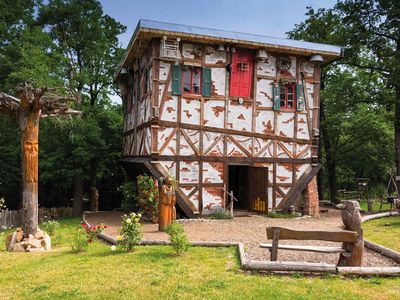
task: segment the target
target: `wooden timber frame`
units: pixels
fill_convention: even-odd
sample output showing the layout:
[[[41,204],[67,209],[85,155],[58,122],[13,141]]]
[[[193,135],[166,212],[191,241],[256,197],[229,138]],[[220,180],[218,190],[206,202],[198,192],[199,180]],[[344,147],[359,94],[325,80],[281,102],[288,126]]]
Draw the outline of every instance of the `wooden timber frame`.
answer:
[[[258,46],[239,41],[225,45],[230,51],[218,52],[218,44],[203,36],[194,40],[182,34],[179,47],[183,59],[175,60],[160,58],[160,40],[164,34],[169,38],[176,38],[179,34],[172,32],[156,32],[143,30],[136,36],[123,64],[129,75],[127,96],[123,99],[125,107],[123,153],[122,162],[127,163],[137,163],[156,164],[160,172],[176,178],[186,211],[189,206],[194,215],[211,213],[215,207],[227,207],[228,196],[223,191],[228,184],[229,165],[241,165],[268,168],[268,208],[274,210],[286,210],[288,206],[298,203],[301,194],[318,171],[319,86],[320,82],[320,66],[308,64],[309,52],[277,47],[269,48],[267,62],[255,61],[252,76],[251,97],[229,96],[230,76],[229,67],[232,62],[232,48],[252,50],[255,56]],[[178,64],[183,67],[211,68],[211,95],[173,93],[172,86],[173,79],[172,68]],[[305,106],[303,111],[273,110],[273,86],[283,82],[294,82],[303,87]],[[280,71],[276,66],[276,58],[281,55],[290,55],[293,67],[288,71]],[[145,85],[145,74],[150,74],[149,83]],[[331,54],[321,53],[328,60],[333,58]]]

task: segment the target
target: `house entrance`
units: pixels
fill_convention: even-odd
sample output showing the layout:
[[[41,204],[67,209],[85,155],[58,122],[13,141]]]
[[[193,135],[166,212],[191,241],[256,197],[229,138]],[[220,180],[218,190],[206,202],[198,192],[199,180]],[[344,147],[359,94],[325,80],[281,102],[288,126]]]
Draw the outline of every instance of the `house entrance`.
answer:
[[[239,165],[230,165],[229,167],[228,190],[233,192],[233,194],[239,201],[234,203],[234,209],[243,209],[258,212],[267,212],[268,208],[268,168],[262,167],[255,167]]]

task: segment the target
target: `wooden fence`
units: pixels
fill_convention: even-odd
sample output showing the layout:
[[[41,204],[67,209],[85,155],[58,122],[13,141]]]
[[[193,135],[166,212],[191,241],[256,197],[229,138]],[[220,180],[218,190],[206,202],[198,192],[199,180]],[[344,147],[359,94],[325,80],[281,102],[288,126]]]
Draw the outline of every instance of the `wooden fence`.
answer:
[[[4,226],[9,227],[22,226],[22,210],[7,210],[0,213],[0,227]],[[55,207],[51,208],[39,208],[39,221],[42,222],[47,218],[68,217],[72,216],[72,207],[60,207],[58,208]]]

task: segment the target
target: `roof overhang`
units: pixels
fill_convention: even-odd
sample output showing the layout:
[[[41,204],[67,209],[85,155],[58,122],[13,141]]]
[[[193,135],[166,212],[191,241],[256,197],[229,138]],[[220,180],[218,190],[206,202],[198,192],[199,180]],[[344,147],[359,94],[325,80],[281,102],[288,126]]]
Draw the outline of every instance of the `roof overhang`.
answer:
[[[271,52],[283,52],[289,54],[307,56],[319,54],[324,58],[325,62],[329,62],[338,58],[343,57],[344,48],[339,46],[279,38],[267,36],[228,31],[192,26],[145,20],[140,20],[131,39],[124,56],[118,68],[115,78],[116,81],[122,68],[126,67],[132,60],[139,57],[141,48],[147,46],[147,42],[154,38],[161,38],[166,35],[169,38],[180,38],[185,41],[189,41],[220,44],[233,44],[238,47],[252,48],[256,49],[263,48]]]

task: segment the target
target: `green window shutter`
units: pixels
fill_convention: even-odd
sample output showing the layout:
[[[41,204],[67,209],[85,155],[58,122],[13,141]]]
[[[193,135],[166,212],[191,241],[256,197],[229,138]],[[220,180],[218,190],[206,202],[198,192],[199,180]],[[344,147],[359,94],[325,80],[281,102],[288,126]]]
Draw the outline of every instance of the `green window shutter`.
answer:
[[[280,107],[280,88],[279,84],[274,84],[273,91],[273,108],[275,111],[279,111]]]
[[[173,64],[172,67],[172,94],[177,95],[181,95],[182,93],[182,72],[181,65],[177,65]]]
[[[305,106],[304,97],[304,93],[303,86],[302,84],[298,84],[297,86],[296,84],[296,99],[297,97],[296,105],[297,111],[303,111]]]
[[[203,68],[202,71],[202,95],[206,97],[210,97],[211,95],[211,69],[209,68]]]

